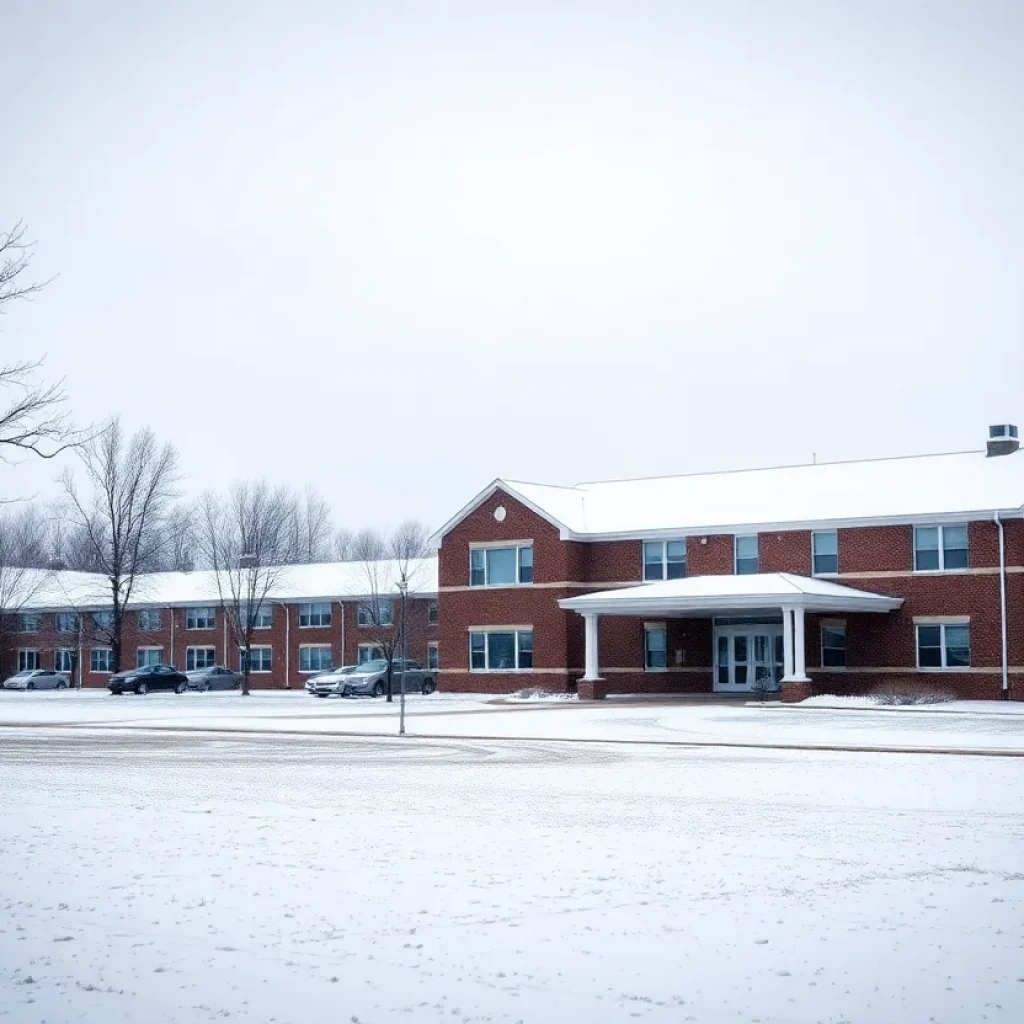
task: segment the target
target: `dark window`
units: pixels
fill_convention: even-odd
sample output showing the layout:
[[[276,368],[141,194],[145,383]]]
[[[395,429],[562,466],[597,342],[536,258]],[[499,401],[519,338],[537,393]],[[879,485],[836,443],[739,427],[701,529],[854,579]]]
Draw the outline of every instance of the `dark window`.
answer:
[[[817,575],[838,573],[838,536],[836,531],[824,531],[812,533],[813,565],[813,573]]]
[[[821,663],[823,667],[846,667],[846,631],[845,626],[821,626]]]

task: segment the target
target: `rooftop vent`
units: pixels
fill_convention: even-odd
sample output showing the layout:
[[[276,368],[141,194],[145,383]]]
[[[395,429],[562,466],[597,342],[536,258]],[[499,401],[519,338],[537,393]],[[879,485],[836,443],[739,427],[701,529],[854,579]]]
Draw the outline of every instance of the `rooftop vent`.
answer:
[[[1013,424],[990,425],[987,443],[987,457],[1006,455],[1016,452],[1019,448],[1018,427]]]

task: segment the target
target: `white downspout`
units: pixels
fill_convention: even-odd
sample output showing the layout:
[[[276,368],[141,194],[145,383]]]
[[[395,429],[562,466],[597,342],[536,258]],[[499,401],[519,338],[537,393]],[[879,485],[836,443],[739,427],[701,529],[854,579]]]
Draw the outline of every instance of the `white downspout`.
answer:
[[[175,648],[174,644],[175,640],[174,632],[175,628],[175,611],[173,607],[169,608],[170,622],[170,664],[173,666],[175,662]]]
[[[225,668],[229,668],[227,631],[228,624],[226,607],[222,609],[223,633],[223,660],[221,663]]]
[[[1009,700],[1008,669],[1007,612],[1004,527],[997,510],[994,515],[994,520],[997,526],[999,535],[999,568],[1000,590],[1001,635],[1002,699]]]
[[[290,689],[290,610],[288,605],[282,602],[281,606],[284,611],[286,619],[285,644],[285,689]]]
[[[345,627],[345,607],[344,602],[338,602],[341,610],[341,665],[346,665]]]

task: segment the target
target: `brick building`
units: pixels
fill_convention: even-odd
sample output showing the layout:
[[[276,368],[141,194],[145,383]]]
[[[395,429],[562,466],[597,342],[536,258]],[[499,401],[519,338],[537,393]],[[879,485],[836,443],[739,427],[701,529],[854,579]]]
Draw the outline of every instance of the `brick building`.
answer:
[[[361,563],[327,563],[290,567],[262,607],[251,650],[251,686],[258,688],[301,688],[309,676],[328,667],[360,662],[379,654],[381,637],[395,634],[387,625],[389,610],[394,621],[401,621],[396,568],[382,562],[376,588],[369,586],[367,569]],[[74,671],[83,686],[105,686],[111,671],[110,645],[103,640],[102,618],[109,607],[103,578],[84,573],[56,572],[34,574],[21,585],[25,594],[3,618],[0,651],[2,679],[25,667]],[[214,573],[201,571],[189,573],[157,573],[138,578],[124,623],[122,669],[162,662],[186,671],[216,664],[239,668],[239,651],[220,601]],[[426,665],[437,665],[437,562],[432,557],[412,564],[407,605],[408,656]],[[381,612],[374,616],[366,608],[375,591]]]
[[[986,451],[559,486],[494,480],[438,532],[441,681],[443,689],[506,692],[531,684],[597,698],[608,692],[724,692],[777,691],[791,701],[818,692],[859,693],[885,686],[947,690],[961,697],[1024,699],[1024,460],[1019,454],[1016,427],[991,427]]]

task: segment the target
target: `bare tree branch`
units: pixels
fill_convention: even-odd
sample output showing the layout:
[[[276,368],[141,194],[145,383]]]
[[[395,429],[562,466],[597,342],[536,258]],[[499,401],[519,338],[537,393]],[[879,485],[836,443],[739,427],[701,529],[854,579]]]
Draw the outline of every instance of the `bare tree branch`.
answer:
[[[93,613],[89,619],[93,636],[111,647],[114,673],[121,670],[123,628],[125,612],[140,576],[158,566],[165,541],[164,523],[174,497],[177,478],[177,453],[171,444],[159,445],[152,431],[146,428],[126,439],[118,418],[112,419],[101,434],[78,449],[89,490],[83,498],[72,470],[66,470],[61,479],[66,497],[69,519],[82,538],[83,547],[95,570],[106,578],[111,600],[110,613]]]
[[[261,611],[270,593],[282,583],[296,557],[294,524],[297,516],[297,501],[285,487],[272,488],[265,480],[255,482],[241,482],[232,486],[225,499],[207,491],[199,501],[197,536],[200,549],[215,578],[221,607],[226,614],[233,641],[248,654]],[[250,658],[242,657],[243,695],[249,695]]]

